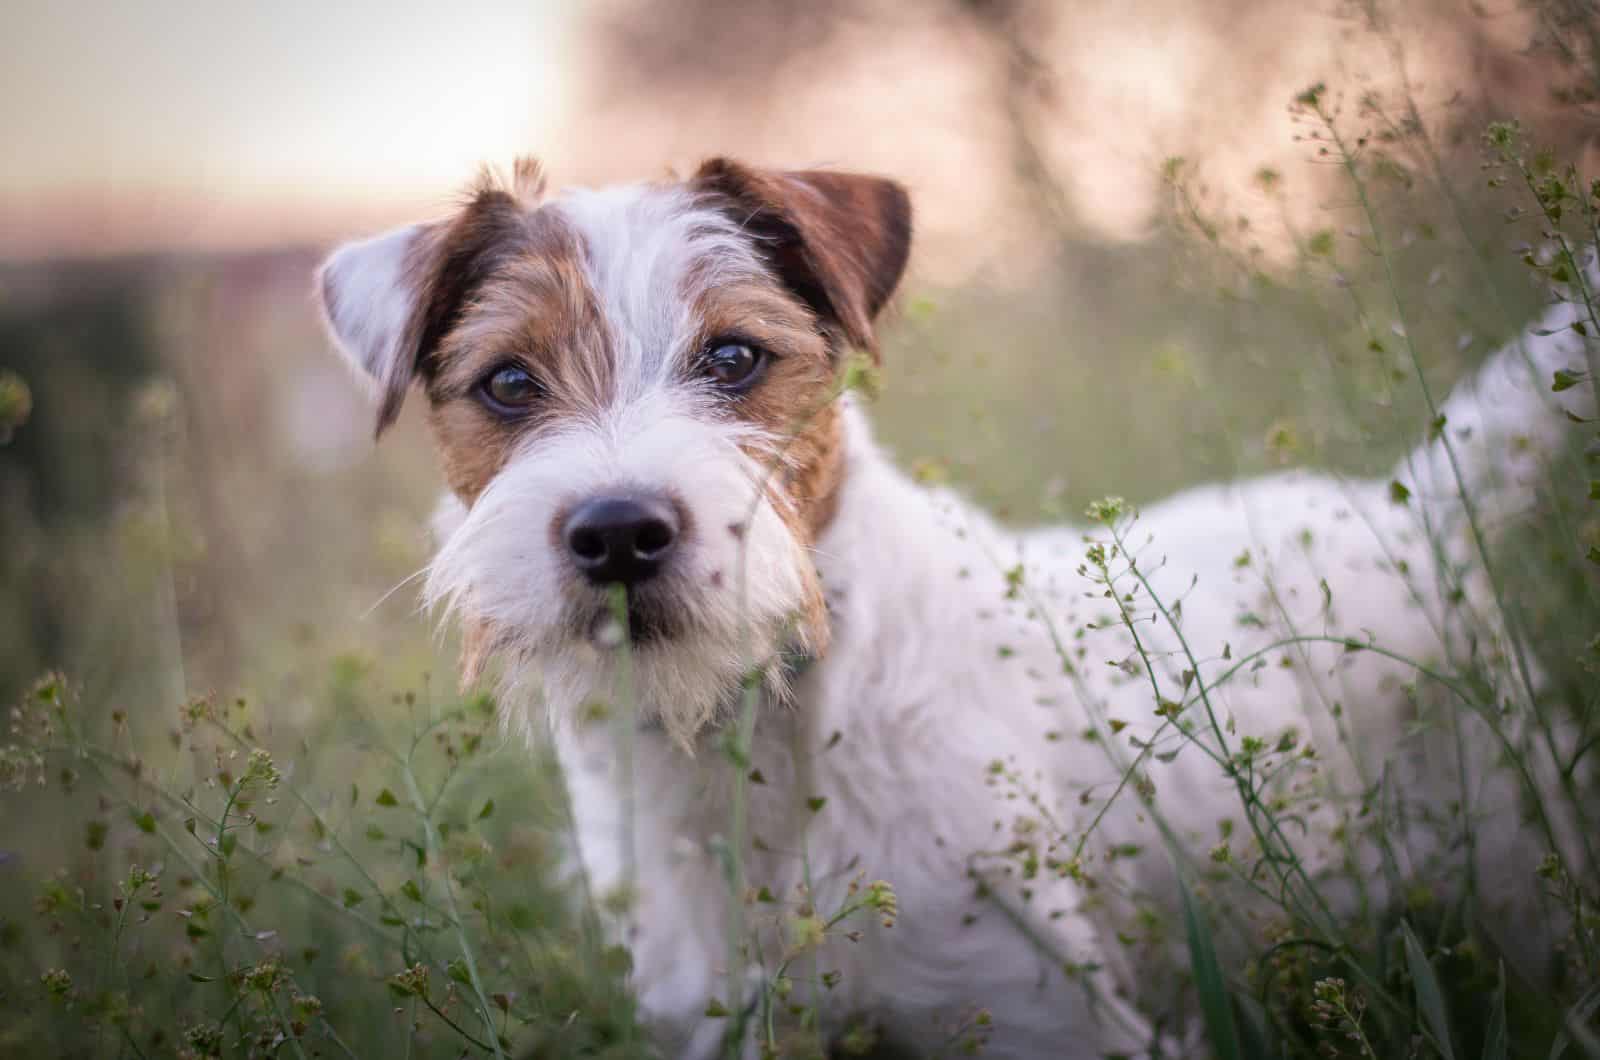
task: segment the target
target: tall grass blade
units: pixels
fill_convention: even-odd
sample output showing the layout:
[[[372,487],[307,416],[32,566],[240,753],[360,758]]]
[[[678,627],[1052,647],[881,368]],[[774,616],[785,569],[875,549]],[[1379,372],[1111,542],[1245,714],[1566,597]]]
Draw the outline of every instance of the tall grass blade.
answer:
[[[1587,991],[1566,1013],[1563,1021],[1564,1025],[1552,1044],[1548,1060],[1561,1060],[1573,1041],[1573,1028],[1582,1029],[1600,1005],[1600,985],[1596,985]]]
[[[1407,922],[1401,924],[1408,967],[1414,985],[1418,1009],[1436,1048],[1445,1060],[1455,1060],[1449,1033],[1449,1023],[1441,987],[1422,946]]]
[[[1267,1060],[1274,1055],[1269,1047],[1272,1037],[1269,1019],[1264,1008],[1254,997],[1241,993],[1235,997],[1239,1019],[1240,1044],[1243,1055],[1250,1060]]]
[[[1186,880],[1180,875],[1179,882],[1191,964],[1208,1040],[1216,1060],[1243,1060],[1228,991],[1220,970],[1209,928],[1196,906]]]
[[[1504,961],[1499,963],[1497,987],[1491,1001],[1488,1027],[1485,1034],[1483,1052],[1483,1060],[1506,1060],[1508,1053],[1506,1026]]]

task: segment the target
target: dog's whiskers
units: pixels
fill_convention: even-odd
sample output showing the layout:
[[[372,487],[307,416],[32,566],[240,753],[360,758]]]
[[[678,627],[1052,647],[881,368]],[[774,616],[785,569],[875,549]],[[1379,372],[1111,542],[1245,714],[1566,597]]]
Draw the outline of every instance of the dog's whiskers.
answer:
[[[397,592],[404,587],[429,574],[433,565],[431,561],[412,573],[408,575],[380,596],[375,602],[362,612],[361,619],[365,620],[371,617],[373,613],[390,599]]]

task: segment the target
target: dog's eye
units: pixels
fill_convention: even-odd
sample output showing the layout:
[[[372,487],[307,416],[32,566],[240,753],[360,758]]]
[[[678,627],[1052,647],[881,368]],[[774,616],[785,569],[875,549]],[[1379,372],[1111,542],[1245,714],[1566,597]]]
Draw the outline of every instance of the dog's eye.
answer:
[[[503,413],[515,413],[529,405],[541,395],[542,388],[536,379],[523,368],[513,365],[506,365],[497,369],[485,378],[480,388],[484,401],[495,411]]]
[[[754,380],[765,359],[765,352],[748,344],[739,342],[723,342],[714,345],[704,357],[704,369],[707,375],[721,387],[736,390],[749,386]]]

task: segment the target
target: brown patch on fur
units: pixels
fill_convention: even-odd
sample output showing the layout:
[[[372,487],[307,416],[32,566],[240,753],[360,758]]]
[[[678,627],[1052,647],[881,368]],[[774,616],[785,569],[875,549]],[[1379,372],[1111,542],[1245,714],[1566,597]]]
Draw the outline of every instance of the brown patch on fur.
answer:
[[[406,249],[400,282],[411,291],[411,310],[399,336],[397,354],[378,383],[381,397],[376,423],[378,436],[396,420],[410,385],[419,374],[426,378],[432,371],[438,346],[454,325],[477,288],[509,257],[518,253],[528,232],[528,217],[545,190],[542,168],[533,158],[517,158],[510,183],[501,182],[490,170],[484,170],[469,190],[465,205],[450,219],[418,226]],[[329,274],[322,273],[319,292],[328,320],[339,320],[341,308]]]
[[[761,380],[730,407],[733,414],[762,428],[768,436],[779,440],[779,455],[758,449],[750,454],[763,465],[777,460],[770,482],[781,491],[774,504],[800,540],[811,545],[834,514],[841,475],[842,425],[834,400],[836,361],[813,313],[788,291],[767,280],[698,288],[692,311],[700,329],[699,346],[705,347],[720,339],[735,339],[753,344],[770,354]]]
[[[906,191],[894,181],[865,175],[819,171],[778,172],[753,168],[723,157],[705,161],[691,181],[753,236],[784,290],[778,292],[760,285],[708,291],[697,309],[708,337],[734,333],[778,354],[765,379],[741,401],[739,414],[788,442],[782,483],[785,503],[776,503],[801,542],[812,545],[836,513],[843,472],[843,431],[840,413],[830,402],[845,346],[878,354],[874,320],[896,289],[910,253],[911,209]]]
[[[702,164],[691,183],[719,202],[756,240],[781,281],[818,315],[819,320],[847,344],[877,356],[877,345],[873,321],[897,287],[910,253],[911,209],[906,189],[892,180],[859,174],[812,171],[781,172],[750,167],[728,158],[713,158]]]
[[[813,542],[833,519],[839,503],[839,492],[844,476],[844,436],[842,418],[836,405],[830,405],[819,415],[803,437],[802,458],[792,476],[789,489],[796,506],[803,512],[810,535],[806,540]]]
[[[767,437],[776,440],[777,453],[765,446],[753,447],[749,455],[768,471],[765,487],[770,503],[795,539],[809,549],[831,520],[837,508],[838,489],[843,477],[843,427],[835,386],[838,360],[813,311],[790,291],[767,279],[703,287],[691,276],[692,312],[699,325],[698,347],[704,348],[721,339],[743,340],[769,352],[762,379],[729,406],[730,413],[761,428]],[[807,565],[797,631],[806,650],[818,657],[825,652],[831,635],[826,606],[815,572]],[[738,537],[744,528],[737,523],[728,529]]]
[[[789,442],[784,488],[797,517],[795,528],[801,541],[812,544],[835,515],[843,472],[843,435],[839,411],[828,404],[846,345],[878,355],[873,322],[897,286],[909,256],[912,214],[906,190],[891,180],[864,175],[818,171],[780,172],[753,168],[723,157],[703,163],[692,182],[752,234],[785,291],[780,293],[757,285],[708,291],[697,310],[709,337],[727,333],[745,337],[779,354],[764,380],[742,401],[739,414]],[[788,306],[774,309],[775,294]],[[809,322],[794,310],[807,309]],[[825,341],[819,352],[814,335]]]
[[[612,368],[608,327],[585,276],[580,239],[558,215],[538,211],[528,216],[516,256],[505,259],[474,293],[470,306],[440,344],[427,388],[431,406],[429,416],[450,487],[469,507],[500,470],[516,442],[529,430],[554,419],[598,412],[609,397]],[[474,392],[489,374],[508,363],[521,366],[540,382],[546,392],[523,416],[509,421],[486,409]]]

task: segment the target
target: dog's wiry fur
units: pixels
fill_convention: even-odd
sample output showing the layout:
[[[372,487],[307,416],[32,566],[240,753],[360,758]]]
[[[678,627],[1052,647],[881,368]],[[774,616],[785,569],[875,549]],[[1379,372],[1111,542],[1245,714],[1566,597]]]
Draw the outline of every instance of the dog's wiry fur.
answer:
[[[1148,1046],[1152,1032],[1130,1003],[1141,978],[1113,940],[1119,905],[1062,871],[1020,872],[1018,853],[1040,853],[1051,828],[1079,834],[1121,787],[1118,764],[1084,733],[1114,718],[1125,737],[1156,738],[1153,684],[1183,699],[1181,631],[1197,656],[1244,655],[1284,634],[1335,633],[1420,659],[1437,658],[1456,629],[1440,565],[1469,561],[1442,438],[1427,441],[1381,481],[1349,482],[1300,472],[1187,492],[1145,512],[1129,542],[1158,596],[1183,601],[1181,625],[1154,619],[1139,629],[1148,671],[1105,598],[1085,595],[1082,530],[1005,531],[954,494],[917,487],[877,449],[861,411],[834,391],[845,356],[878,349],[873,322],[899,282],[910,244],[906,193],[888,180],[837,173],[779,173],[714,159],[689,179],[543,197],[543,175],[524,163],[512,188],[482,182],[455,216],[340,248],[323,267],[319,286],[332,335],[381,396],[380,431],[413,384],[422,390],[450,489],[425,595],[458,613],[466,630],[468,676],[499,656],[504,709],[531,733],[553,730],[574,802],[582,860],[598,889],[630,889],[628,935],[640,997],[668,1055],[710,1056],[729,1021],[703,1018],[727,981],[730,901],[715,848],[729,833],[735,770],[715,747],[749,673],[762,677],[749,775],[745,880],[781,898],[831,909],[859,873],[893,883],[903,921],[825,944],[818,967],[842,973],[826,1013],[866,1012],[910,1043],[938,1040],[968,1005],[994,1012],[989,1055],[1087,1057]],[[1398,661],[1333,643],[1298,643],[1213,692],[1215,709],[1239,732],[1277,739],[1293,728],[1323,754],[1321,767],[1285,771],[1280,791],[1319,792],[1330,825],[1402,733],[1397,687],[1415,677]],[[625,705],[605,594],[569,571],[556,530],[574,504],[603,491],[651,490],[671,498],[684,524],[681,552],[634,600],[655,634],[632,646]],[[1494,514],[1509,517],[1532,501],[1526,481],[1560,437],[1554,417],[1517,354],[1500,354],[1446,408],[1458,459]],[[1203,850],[1237,809],[1237,794],[1212,762],[1192,750],[1147,758],[1139,779],[1182,845]],[[736,398],[709,385],[696,368],[708,342],[728,335],[771,352],[765,377]],[[546,390],[525,418],[508,423],[485,412],[473,389],[503,363],[525,365]],[[1162,846],[1143,802],[1129,795],[1111,806],[1089,851]],[[1120,864],[1123,885],[1140,894],[1172,894],[1171,860],[1150,852]],[[1581,359],[1568,332],[1528,340],[1538,373]],[[621,755],[615,725],[586,722],[597,700],[632,718]],[[1432,552],[1417,513],[1425,510],[1447,546]],[[781,660],[787,651],[817,660],[794,677]],[[1393,503],[1390,479],[1407,484],[1416,503]],[[752,938],[773,929],[749,906]],[[1337,733],[1332,701],[1350,706]]]

